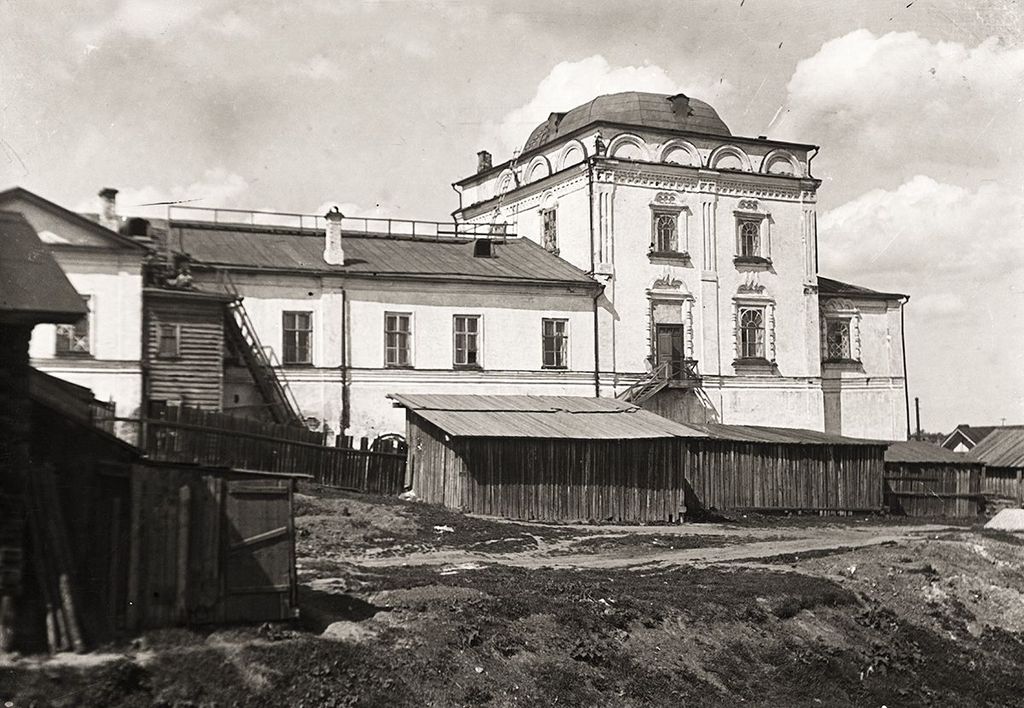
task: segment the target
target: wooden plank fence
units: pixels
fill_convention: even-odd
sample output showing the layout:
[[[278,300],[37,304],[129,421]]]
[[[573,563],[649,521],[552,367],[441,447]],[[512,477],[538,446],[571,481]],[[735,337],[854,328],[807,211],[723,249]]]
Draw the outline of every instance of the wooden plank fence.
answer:
[[[340,436],[330,441],[325,434],[298,427],[243,418],[227,414],[155,402],[145,420],[145,449],[148,455],[157,460],[289,474],[309,475],[318,484],[370,493],[397,494],[403,491],[406,461],[405,447],[393,438],[378,439],[375,445],[363,437],[356,449],[353,439]]]

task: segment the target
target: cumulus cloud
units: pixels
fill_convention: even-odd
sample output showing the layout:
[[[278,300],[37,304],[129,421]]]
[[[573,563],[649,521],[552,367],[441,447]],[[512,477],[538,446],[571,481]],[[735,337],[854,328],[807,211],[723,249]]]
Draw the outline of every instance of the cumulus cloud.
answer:
[[[98,45],[114,34],[124,34],[132,37],[146,39],[166,39],[168,35],[196,18],[204,9],[202,3],[190,0],[177,0],[173,2],[165,2],[161,0],[121,0],[113,12],[103,19],[82,28],[75,35],[85,45]]]
[[[910,160],[920,164],[989,165],[1024,149],[1024,131],[1019,130],[1024,118],[1024,48],[1006,46],[993,36],[974,47],[955,42],[933,42],[914,32],[894,32],[879,36],[862,29],[824,43],[816,54],[799,62],[787,87],[789,113],[779,126],[780,133],[794,139],[820,141],[829,151],[841,144],[844,153],[882,165]]]
[[[318,81],[340,82],[344,77],[344,71],[339,64],[322,54],[318,54],[302,62],[292,63],[290,73],[297,76]]]
[[[821,216],[819,223],[822,273],[884,290],[906,292],[912,296],[906,310],[910,386],[925,399],[933,417],[926,427],[944,429],[956,424],[954,417],[993,422],[993,416],[1024,419],[1024,369],[1022,363],[1024,336],[1020,313],[1024,298],[1019,286],[1024,273],[1024,195],[1017,184],[986,183],[972,189],[918,175],[893,190],[874,189]]]
[[[166,202],[181,202],[183,206],[214,207],[228,208],[239,206],[239,199],[249,188],[248,181],[239,174],[220,168],[212,168],[205,171],[200,179],[187,185],[178,185],[167,188],[150,185],[139,187],[128,187],[120,190],[117,198],[119,214],[130,216],[140,216],[152,218],[165,218],[167,214]],[[94,200],[77,205],[76,211],[85,212],[98,212],[98,205]]]
[[[498,122],[489,124],[484,128],[484,143],[495,146],[509,154],[520,148],[532,130],[552,112],[567,111],[600,95],[625,91],[636,91],[673,94],[681,92],[711,103],[718,97],[730,91],[729,83],[692,74],[685,83],[680,83],[661,67],[652,64],[613,67],[602,55],[595,55],[575,62],[562,62],[553,67],[549,74],[539,83],[535,95],[524,105],[511,111]]]

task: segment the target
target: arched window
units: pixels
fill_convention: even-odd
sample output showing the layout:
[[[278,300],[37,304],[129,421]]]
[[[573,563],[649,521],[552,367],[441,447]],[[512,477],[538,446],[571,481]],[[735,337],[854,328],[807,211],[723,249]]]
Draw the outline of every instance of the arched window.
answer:
[[[584,161],[584,154],[582,149],[573,145],[567,149],[563,155],[561,162],[560,168],[564,169],[580,163]]]
[[[739,358],[756,358],[761,359],[765,358],[765,338],[764,307],[740,307],[739,312]]]
[[[674,252],[678,250],[678,212],[674,213],[656,213],[655,230],[655,250],[659,252]]]
[[[630,142],[621,142],[614,150],[612,157],[629,160],[643,160],[644,156],[640,147]]]
[[[760,222],[751,220],[750,221],[740,221],[739,246],[739,255],[745,257],[761,257],[760,242]]]
[[[685,166],[696,166],[693,156],[689,151],[681,147],[674,147],[667,151],[663,158],[663,162]]]

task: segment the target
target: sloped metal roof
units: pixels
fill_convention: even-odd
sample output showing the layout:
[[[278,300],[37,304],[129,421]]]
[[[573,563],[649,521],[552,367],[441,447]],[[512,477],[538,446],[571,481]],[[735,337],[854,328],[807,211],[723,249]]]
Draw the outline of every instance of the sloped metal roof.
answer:
[[[174,222],[168,236],[170,248],[190,254],[196,264],[220,267],[402,277],[420,277],[492,282],[519,282],[579,285],[597,289],[600,285],[580,269],[546,251],[543,247],[525,238],[513,238],[492,242],[494,257],[474,257],[474,240],[453,238],[431,239],[373,235],[346,232],[343,237],[345,265],[327,264],[323,259],[324,234],[311,229],[302,231],[254,226],[215,225],[192,222]]]
[[[1024,426],[1014,427],[999,427],[994,430],[966,454],[968,458],[980,461],[991,467],[1019,467],[1024,468]]]
[[[706,434],[709,438],[727,441],[814,445],[857,445],[884,446],[890,443],[885,441],[846,437],[810,430],[802,429],[759,426],[690,423],[689,426]]]
[[[818,276],[819,296],[840,296],[869,299],[899,299],[909,297],[904,294],[883,292],[829,278]]]
[[[705,437],[702,433],[617,399],[551,396],[510,396],[390,394],[389,398],[451,435],[457,437],[504,437],[620,440]]]
[[[892,443],[887,449],[885,455],[885,462],[904,463],[934,463],[968,465],[975,465],[980,463],[976,460],[970,459],[964,454],[953,452],[939,445],[924,441],[911,440]]]
[[[31,324],[46,322],[51,323],[74,323],[86,314],[87,309],[81,297],[71,284],[63,271],[30,224],[20,213],[0,211],[0,316],[4,321]]]
[[[524,145],[523,152],[529,151],[594,122],[602,122],[625,124],[638,127],[691,132],[724,136],[731,136],[730,130],[711,106],[703,101],[685,96],[639,92],[624,92],[599,96],[564,113],[552,113],[546,121],[535,128]]]

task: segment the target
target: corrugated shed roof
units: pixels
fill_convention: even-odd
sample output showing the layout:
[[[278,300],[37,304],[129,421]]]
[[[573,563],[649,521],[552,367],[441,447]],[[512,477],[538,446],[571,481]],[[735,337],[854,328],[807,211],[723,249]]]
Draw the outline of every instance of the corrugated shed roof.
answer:
[[[859,445],[882,446],[890,444],[885,441],[864,439],[840,436],[811,430],[762,426],[690,423],[689,426],[704,433],[710,438],[729,441],[814,445]]]
[[[616,399],[576,397],[390,394],[390,398],[454,437],[507,437],[585,439],[646,439],[704,437],[700,432]]]
[[[727,136],[732,134],[712,106],[700,100],[683,96],[640,92],[622,92],[600,96],[565,113],[553,113],[532,132],[524,146],[523,153],[552,141],[577,129],[598,121],[625,124],[641,127]]]
[[[885,454],[885,461],[897,463],[928,463],[961,464],[968,465],[979,464],[976,460],[968,459],[966,455],[953,452],[939,445],[923,441],[912,440],[897,442],[890,445]]]
[[[830,296],[839,296],[874,299],[897,299],[909,297],[907,295],[898,293],[890,293],[873,290],[865,287],[851,284],[829,278],[818,276],[819,295]]]
[[[1000,427],[994,430],[966,454],[967,458],[980,461],[991,467],[1019,467],[1024,468],[1024,426]]]
[[[5,321],[31,324],[44,322],[55,323],[74,323],[86,314],[87,309],[81,297],[71,284],[54,258],[27,220],[19,213],[0,211],[0,315]]]
[[[474,240],[449,238],[439,240],[349,233],[344,234],[345,265],[339,266],[326,263],[323,258],[324,234],[311,230],[300,231],[268,227],[200,224],[193,222],[174,222],[168,236],[170,247],[190,254],[196,263],[214,266],[300,271],[322,273],[328,272],[401,277],[430,277],[493,282],[566,283],[597,288],[598,283],[581,270],[525,238],[513,238],[493,244],[494,258],[474,257]]]

